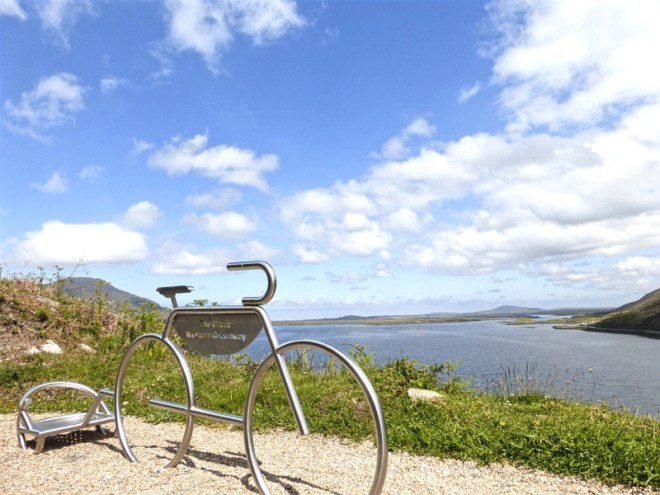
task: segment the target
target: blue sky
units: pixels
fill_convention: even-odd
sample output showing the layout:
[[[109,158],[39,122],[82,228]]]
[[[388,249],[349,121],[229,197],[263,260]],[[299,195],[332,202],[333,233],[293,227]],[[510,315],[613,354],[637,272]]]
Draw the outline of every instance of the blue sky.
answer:
[[[506,303],[540,306],[620,304],[658,287],[660,280],[660,69],[652,62],[660,16],[655,2],[640,2],[634,10],[613,2],[489,2],[295,2],[287,0],[105,2],[0,0],[0,161],[0,256],[9,271],[85,263],[78,273],[104,278],[119,287],[157,300],[155,286],[185,283],[199,288],[193,296],[232,304],[263,289],[260,275],[226,273],[226,261],[264,257],[274,265],[279,277],[278,300],[271,305],[276,318],[472,310]]]

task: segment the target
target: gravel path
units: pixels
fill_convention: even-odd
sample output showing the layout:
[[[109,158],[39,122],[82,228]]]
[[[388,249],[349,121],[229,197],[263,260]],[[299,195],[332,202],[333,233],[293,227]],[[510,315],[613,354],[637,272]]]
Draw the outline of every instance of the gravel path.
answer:
[[[122,456],[118,439],[102,438],[92,430],[47,440],[44,452],[38,455],[22,452],[15,441],[15,415],[0,415],[0,493],[14,494],[41,493],[102,493],[179,494],[187,491],[198,494],[256,494],[244,453],[242,431],[196,426],[187,458],[176,469],[162,469],[165,457],[170,458],[183,430],[180,424],[149,425],[138,420],[126,419],[126,430],[142,463],[132,465]],[[479,466],[475,463],[391,453],[385,493],[393,495],[454,494],[607,494],[660,493],[654,491],[605,486],[598,483],[559,477],[541,472],[504,465]],[[366,444],[359,445],[317,436],[298,438],[289,432],[255,436],[256,449],[273,494],[365,494],[373,468],[372,447]]]

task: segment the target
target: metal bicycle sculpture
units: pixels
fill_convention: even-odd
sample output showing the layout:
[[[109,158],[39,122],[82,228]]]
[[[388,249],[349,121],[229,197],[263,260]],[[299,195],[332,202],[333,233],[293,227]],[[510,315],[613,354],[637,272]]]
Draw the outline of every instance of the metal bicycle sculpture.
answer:
[[[300,435],[309,435],[309,429],[283,354],[293,350],[312,349],[324,352],[347,369],[359,385],[366,398],[374,425],[376,448],[376,465],[368,495],[377,495],[381,493],[386,476],[388,452],[385,423],[377,394],[364,372],[352,359],[329,345],[313,340],[300,340],[279,344],[267,312],[261,307],[273,298],[276,288],[275,274],[269,263],[258,261],[230,263],[226,266],[230,271],[259,269],[265,272],[268,282],[267,290],[262,297],[246,297],[242,299],[243,306],[221,307],[177,307],[176,294],[190,292],[193,288],[186,286],[160,287],[157,292],[171,299],[174,308],[170,313],[163,334],[150,333],[140,336],[130,344],[121,362],[115,384],[114,417],[116,421],[117,432],[125,455],[131,462],[139,462],[129,444],[125,429],[121,407],[124,380],[131,356],[141,344],[150,341],[161,342],[169,349],[177,361],[185,382],[186,394],[186,403],[182,404],[151,398],[148,403],[153,407],[184,414],[186,419],[182,440],[167,467],[174,467],[183,459],[189,446],[196,418],[204,419],[244,427],[244,441],[248,463],[258,489],[262,495],[270,495],[270,491],[260,468],[255,450],[253,434],[255,402],[259,387],[266,373],[273,365],[277,367]],[[263,329],[272,352],[260,364],[249,386],[243,417],[200,408],[195,405],[194,384],[190,368],[182,351],[170,337],[174,330],[193,352],[204,355],[229,355],[239,352],[253,342]]]

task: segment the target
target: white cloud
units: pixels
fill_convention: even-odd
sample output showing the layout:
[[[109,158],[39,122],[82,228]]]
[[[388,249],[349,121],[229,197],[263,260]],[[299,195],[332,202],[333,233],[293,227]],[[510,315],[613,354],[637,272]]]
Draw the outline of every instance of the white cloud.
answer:
[[[141,140],[134,138],[130,138],[130,142],[132,147],[130,153],[131,155],[136,156],[141,154],[155,147],[153,143]]]
[[[445,144],[442,150],[422,149],[419,155],[403,161],[392,161],[375,166],[361,178],[338,183],[328,188],[303,191],[282,200],[279,213],[299,239],[314,243],[316,251],[329,258],[343,254],[368,255],[385,249],[395,253],[396,260],[439,272],[481,273],[516,267],[522,263],[551,258],[583,258],[593,256],[615,256],[660,246],[660,105],[646,105],[628,113],[613,130],[592,130],[569,138],[544,134],[518,135],[475,134]],[[470,208],[452,212],[451,200],[469,200]]]
[[[201,251],[192,246],[186,246],[170,243],[166,243],[159,254],[159,260],[152,265],[151,272],[156,274],[175,275],[204,275],[218,273],[226,271],[226,264],[230,261],[254,259],[269,261],[280,255],[280,251],[269,247],[256,240],[252,240],[238,245],[234,253],[230,254],[228,251],[220,249],[212,249]]]
[[[200,215],[193,213],[184,216],[181,220],[185,223],[193,225],[199,230],[212,235],[231,239],[245,237],[256,229],[256,223],[244,215],[233,211],[228,211],[217,214],[207,213]]]
[[[463,139],[446,147],[448,158],[458,168],[476,168],[474,161],[490,164],[478,172],[470,190],[481,202],[481,209],[471,212],[467,225],[447,226],[432,236],[429,243],[415,245],[408,249],[407,256],[414,264],[442,271],[485,272],[513,266],[520,262],[552,257],[584,257],[596,255],[609,256],[660,245],[660,171],[660,134],[654,135],[660,113],[660,105],[644,107],[632,113],[614,130],[567,138],[538,135],[505,138],[485,135]]]
[[[591,290],[616,292],[621,294],[644,293],[658,288],[660,281],[660,258],[645,256],[631,256],[606,265],[582,262],[572,264],[566,263],[552,262],[528,265],[527,270],[533,275],[544,277],[553,284],[561,287],[576,288],[582,288]]]
[[[389,233],[382,231],[378,223],[368,219],[367,217],[361,214],[351,213],[346,213],[341,223],[331,222],[327,222],[324,226],[329,235],[330,245],[331,249],[336,252],[362,256],[369,255],[388,246],[391,237]]]
[[[233,146],[221,145],[213,147],[208,147],[208,134],[199,134],[185,141],[178,137],[173,138],[150,156],[148,162],[150,166],[164,170],[170,175],[181,175],[195,171],[205,176],[217,179],[221,182],[254,187],[265,192],[268,187],[263,174],[278,168],[279,158],[272,154],[257,155],[254,151]]]
[[[12,121],[7,127],[20,133],[33,137],[42,137],[40,131],[69,124],[74,121],[74,114],[84,109],[83,93],[84,89],[78,83],[77,76],[67,73],[59,73],[40,79],[35,88],[22,94],[19,102],[15,103],[10,100],[5,100],[4,107],[6,113]]]
[[[347,211],[338,219],[331,218],[310,220],[301,223],[295,222],[293,228],[298,237],[326,246],[327,253],[322,256],[327,259],[329,255],[348,254],[360,256],[365,256],[381,250],[388,246],[391,237],[389,233],[382,231],[381,227],[362,213]],[[299,246],[294,246],[294,253],[302,259],[311,260],[318,260],[322,258],[315,249]],[[286,207],[284,207],[285,216],[296,212],[286,212]]]
[[[357,213],[372,214],[377,211],[376,206],[373,201],[362,192],[357,182],[353,181],[348,183],[337,183],[334,188],[322,189],[313,189],[300,192],[284,199],[280,205],[280,214],[288,225],[302,220],[308,215],[317,215],[325,217],[337,217],[348,211]]]
[[[237,254],[239,255],[240,259],[251,260],[263,260],[268,261],[277,257],[282,253],[278,250],[267,246],[256,240],[252,240],[239,245]]]
[[[25,12],[21,7],[17,0],[0,0],[0,15],[5,15],[10,16],[17,17],[21,20],[26,20],[27,16]]]
[[[378,263],[376,266],[376,272],[375,277],[380,278],[390,278],[393,276],[392,275],[388,269],[387,265],[383,263]]]
[[[60,194],[66,192],[68,189],[68,182],[59,171],[55,171],[51,176],[46,182],[42,184],[36,183],[32,183],[31,187],[35,188],[43,192],[53,194]]]
[[[458,103],[462,104],[466,102],[472,98],[480,91],[481,87],[481,83],[477,82],[469,87],[465,88],[461,88],[458,97]]]
[[[43,223],[39,231],[28,232],[24,235],[25,239],[18,242],[15,247],[13,256],[15,260],[45,265],[87,263],[120,263],[144,260],[149,255],[144,234],[125,229],[114,223],[68,224],[55,220]]]
[[[490,8],[494,23],[500,32],[495,50],[494,80],[504,85],[501,102],[514,118],[509,128],[516,130],[525,130],[537,126],[547,126],[554,129],[573,124],[593,124],[634,104],[657,102],[660,95],[660,66],[655,62],[660,41],[660,4],[655,0],[639,0],[628,2],[613,0],[598,0],[575,2],[568,0],[546,0],[531,2],[520,0],[511,0],[491,3]]]
[[[226,188],[207,193],[194,195],[190,195],[185,198],[186,203],[194,207],[200,208],[205,207],[220,210],[230,206],[240,201],[242,197],[240,191],[230,188]]]
[[[363,282],[370,278],[366,274],[358,272],[348,272],[340,274],[336,274],[332,272],[326,272],[326,277],[333,283],[350,283]]]
[[[329,259],[329,255],[314,248],[309,246],[299,245],[295,245],[291,247],[293,252],[298,258],[301,263],[321,263]]]
[[[608,256],[622,254],[626,252],[660,245],[660,212],[633,218],[584,223],[577,225],[560,225],[531,218],[506,228],[480,228],[472,226],[451,229],[435,234],[430,245],[413,245],[405,252],[410,264],[442,272],[475,273],[489,273],[500,269],[520,266],[520,263],[551,258],[570,259],[601,255]]]
[[[165,0],[169,33],[169,44],[178,51],[192,50],[200,54],[205,60],[209,68],[215,71],[222,53],[227,50],[238,33],[245,35],[258,45],[280,38],[292,30],[303,26],[305,22],[297,11],[296,2],[289,0]]]
[[[328,189],[315,189],[299,192],[281,201],[279,207],[280,214],[285,223],[291,227],[299,238],[316,243],[318,249],[323,248],[327,256],[334,256],[342,253],[366,256],[383,250],[389,247],[393,238],[401,237],[392,233],[396,231],[418,231],[431,215],[424,213],[420,219],[419,212],[450,199],[458,199],[468,192],[471,185],[478,176],[471,168],[454,166],[446,155],[434,150],[423,149],[418,156],[399,162],[387,162],[373,168],[361,179],[338,183]]]
[[[83,167],[79,172],[78,176],[81,180],[88,181],[92,181],[96,180],[100,176],[104,169],[102,166],[93,164]]]
[[[432,125],[424,118],[418,117],[412,121],[396,135],[388,139],[383,145],[380,151],[372,153],[372,158],[381,158],[387,160],[395,160],[403,158],[411,152],[407,144],[413,136],[429,138],[434,135],[436,131],[436,127]]]
[[[82,15],[94,13],[94,6],[90,0],[44,0],[46,1],[36,2],[35,6],[42,21],[42,24],[45,29],[57,35],[60,41],[64,47],[68,48],[68,36],[71,29]]]
[[[152,227],[157,221],[161,214],[158,206],[148,201],[141,201],[129,207],[123,216],[122,222],[126,227],[139,229]]]
[[[617,269],[627,273],[632,276],[636,277],[645,276],[660,276],[660,257],[635,256],[633,257],[629,257],[620,261],[616,265]]]
[[[99,82],[99,89],[105,96],[113,92],[120,87],[126,85],[126,80],[122,78],[110,75],[103,77]]]
[[[164,259],[155,263],[151,268],[151,272],[155,274],[168,275],[204,275],[222,272],[226,270],[226,265],[230,260],[224,251],[220,250],[209,250],[202,253],[193,253],[186,249],[179,248],[175,249],[169,249],[169,252]]]
[[[401,208],[389,214],[386,219],[386,224],[389,229],[395,232],[418,232],[422,229],[423,223],[416,212],[408,208]]]

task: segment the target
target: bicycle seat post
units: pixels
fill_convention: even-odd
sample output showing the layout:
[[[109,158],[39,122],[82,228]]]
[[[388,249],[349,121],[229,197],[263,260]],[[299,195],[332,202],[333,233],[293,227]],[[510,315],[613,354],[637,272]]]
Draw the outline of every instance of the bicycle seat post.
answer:
[[[192,291],[194,287],[188,286],[170,286],[166,287],[160,287],[155,290],[159,293],[165,297],[170,298],[173,308],[177,308],[178,304],[176,298],[176,294],[181,293],[188,293]]]

